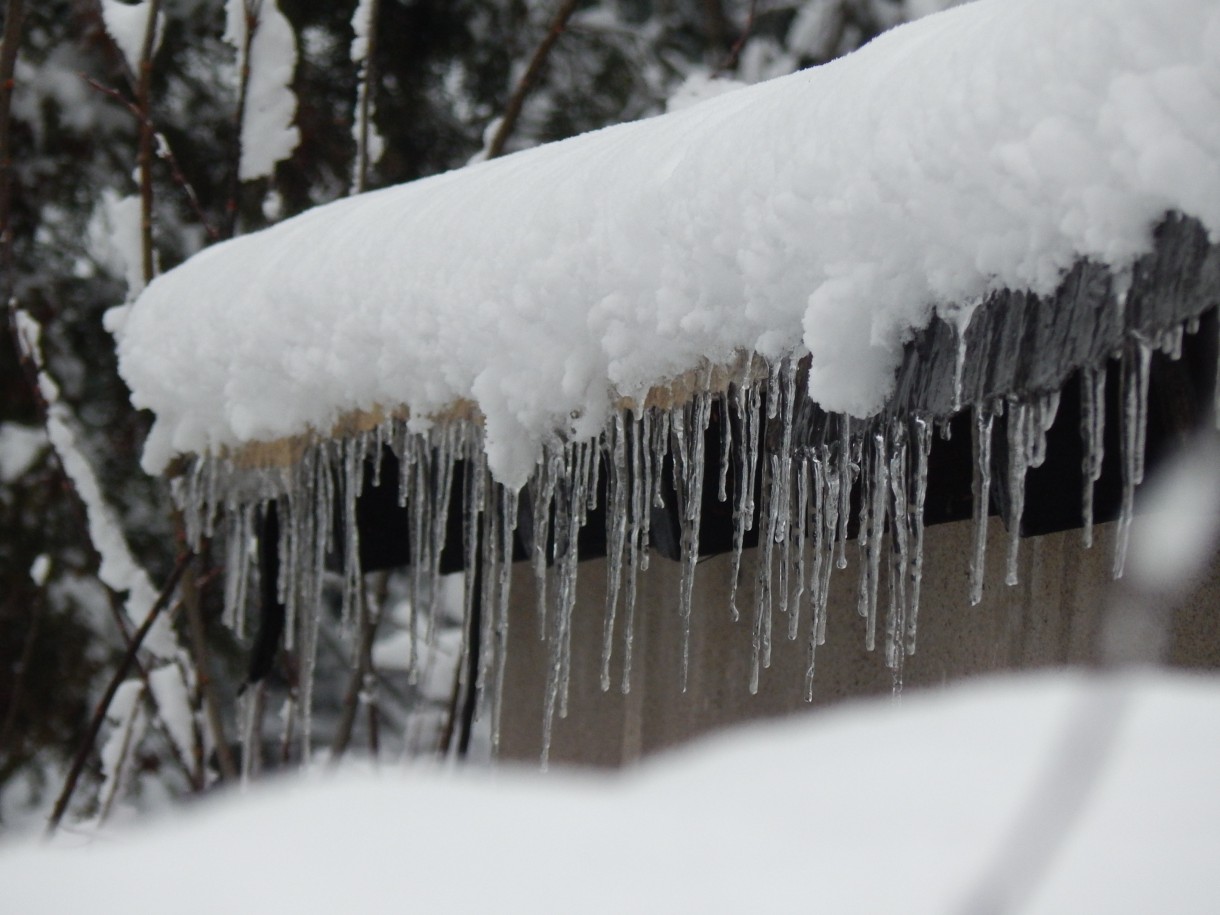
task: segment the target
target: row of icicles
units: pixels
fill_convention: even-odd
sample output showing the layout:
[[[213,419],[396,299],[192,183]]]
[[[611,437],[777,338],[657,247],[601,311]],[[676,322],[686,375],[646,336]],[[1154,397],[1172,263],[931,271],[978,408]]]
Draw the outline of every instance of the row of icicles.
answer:
[[[388,446],[399,459],[398,500],[408,513],[413,614],[421,614],[427,652],[438,624],[438,581],[451,497],[462,487],[464,568],[482,571],[465,577],[461,689],[476,689],[479,709],[490,714],[493,749],[499,742],[500,703],[508,646],[513,542],[521,514],[532,517],[529,564],[536,583],[538,632],[550,646],[541,758],[546,765],[555,715],[567,716],[578,569],[576,537],[604,492],[608,570],[600,674],[602,690],[613,688],[612,659],[621,652],[620,691],[630,689],[639,574],[648,568],[652,509],[665,507],[664,469],[669,461],[681,533],[678,614],[683,634],[680,679],[685,690],[704,486],[715,486],[719,501],[733,500],[732,589],[726,599],[733,620],[748,617],[752,642],[751,693],[769,664],[777,620],[783,636],[807,640],[805,698],[813,697],[817,648],[825,642],[829,586],[833,569],[846,569],[849,522],[854,506],[860,571],[856,601],[870,652],[880,638],[896,690],[901,688],[904,658],[915,651],[923,565],[924,517],[929,455],[935,430],[948,437],[948,420],[916,415],[855,420],[821,413],[816,436],[799,423],[811,415],[797,361],[784,358],[759,379],[750,364],[727,392],[700,391],[680,406],[616,412],[598,440],[550,443],[527,486],[518,493],[496,483],[488,472],[480,425],[464,419],[439,423],[424,433],[410,433],[402,421],[388,421],[370,432],[315,444],[291,467],[240,470],[222,458],[201,457],[175,487],[193,542],[222,531],[227,553],[224,619],[240,635],[244,633],[258,513],[276,499],[280,522],[278,593],[287,610],[286,647],[298,653],[303,758],[309,758],[313,674],[326,568],[341,553],[343,622],[350,627],[363,585],[355,510],[367,462]],[[1015,585],[1026,469],[1041,465],[1060,397],[1057,392],[1027,400],[999,399],[973,405],[973,545],[969,586],[971,603],[982,600],[994,418],[1007,408],[1011,505],[1006,582]],[[1123,574],[1135,487],[1142,481],[1150,356],[1155,347],[1179,355],[1182,327],[1151,341],[1134,340],[1121,353],[1122,500],[1113,575]],[[1105,361],[1082,371],[1083,538],[1092,545],[1092,489],[1103,464]],[[754,529],[758,540],[752,607],[739,607],[737,588],[747,532]],[[707,434],[714,407],[720,417],[718,477],[705,481]],[[474,600],[482,607],[476,683],[467,683]],[[334,544],[335,511],[342,511],[344,543]],[[888,607],[878,608],[883,574],[888,576]],[[410,670],[420,670],[417,640],[411,639]]]

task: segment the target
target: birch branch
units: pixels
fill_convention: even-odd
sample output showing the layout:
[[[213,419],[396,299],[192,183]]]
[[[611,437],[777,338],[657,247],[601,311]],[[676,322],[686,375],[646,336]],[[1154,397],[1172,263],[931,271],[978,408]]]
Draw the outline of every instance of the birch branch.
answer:
[[[149,0],[149,10],[139,62],[139,72],[137,78],[136,103],[141,115],[138,156],[141,210],[142,270],[145,284],[151,282],[155,273],[155,264],[152,231],[153,188],[152,182],[153,132],[150,114],[151,102],[152,57],[156,46],[157,21],[160,8],[160,0]]]
[[[526,99],[541,74],[548,56],[564,30],[577,5],[577,0],[562,0],[544,37],[537,47],[510,98],[500,122],[487,148],[485,159],[493,159],[502,154],[519,118]]]
[[[10,302],[13,292],[13,273],[11,209],[13,163],[11,145],[11,107],[15,85],[14,76],[24,14],[23,0],[8,0],[3,36],[0,40],[0,255],[2,259],[3,287],[2,293],[5,303]]]
[[[95,709],[88,729],[78,749],[48,822],[47,835],[52,835],[59,826],[106,717],[106,713],[118,689],[125,679],[144,641],[171,599],[180,578],[195,556],[188,551],[181,556],[143,622],[133,635],[127,650],[115,671]]]

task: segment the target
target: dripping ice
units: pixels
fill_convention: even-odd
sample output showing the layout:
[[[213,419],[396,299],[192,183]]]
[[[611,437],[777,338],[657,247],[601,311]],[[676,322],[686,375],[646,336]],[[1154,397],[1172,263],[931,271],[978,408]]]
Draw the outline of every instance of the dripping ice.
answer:
[[[488,470],[481,425],[465,420],[432,423],[419,432],[394,419],[342,440],[316,442],[285,467],[244,469],[220,457],[200,457],[174,487],[192,542],[220,537],[227,567],[224,618],[240,635],[248,630],[248,607],[259,576],[256,541],[260,520],[274,504],[279,520],[277,593],[289,619],[284,641],[298,655],[301,673],[293,726],[304,755],[310,748],[312,679],[318,638],[317,609],[327,588],[327,562],[337,566],[339,615],[351,626],[363,589],[355,498],[366,483],[394,483],[409,518],[411,606],[425,637],[411,641],[410,671],[426,665],[438,624],[437,581],[452,501],[463,504],[462,564],[482,571],[465,577],[459,687],[476,691],[480,714],[489,714],[496,743],[509,646],[512,563],[519,516],[531,519],[525,556],[536,587],[536,620],[513,637],[544,639],[548,661],[543,717],[544,759],[548,758],[555,725],[569,711],[573,671],[572,622],[577,609],[578,541],[594,510],[605,515],[606,580],[598,677],[603,690],[632,688],[641,576],[650,568],[652,525],[659,511],[677,519],[680,572],[676,600],[682,647],[673,676],[684,687],[690,674],[692,636],[705,612],[695,598],[704,499],[724,501],[732,518],[731,585],[724,607],[752,641],[749,688],[756,691],[771,661],[777,616],[783,637],[806,644],[805,695],[813,697],[818,649],[825,641],[832,574],[847,567],[847,543],[854,532],[859,562],[855,596],[865,648],[880,648],[899,690],[905,659],[915,651],[921,597],[929,457],[936,428],[947,434],[945,417],[910,415],[863,419],[820,414],[805,396],[799,358],[783,358],[767,364],[750,355],[726,384],[703,372],[694,392],[670,406],[631,406],[612,415],[597,440],[565,441],[558,437],[545,446],[529,483],[519,492],[504,489]],[[1115,538],[1114,575],[1122,575],[1136,489],[1143,477],[1149,367],[1153,351],[1176,357],[1197,324],[1147,337],[1132,336],[1115,356],[1116,370],[1104,360],[1080,370],[1081,520],[1086,544],[1093,536],[1092,492],[1105,460],[1106,382],[1117,376],[1122,500]],[[973,527],[968,593],[972,604],[982,601],[993,467],[1002,466],[1008,493],[1006,582],[1016,583],[1026,475],[1042,463],[1060,399],[1054,391],[1031,397],[983,400],[972,405]],[[382,451],[398,458],[399,480],[383,480]],[[470,666],[476,603],[481,608],[478,665]],[[743,553],[752,531],[758,542],[754,566],[744,570]],[[742,612],[743,575],[752,581],[748,622]],[[996,444],[996,419],[1003,418],[1003,442]],[[995,448],[1006,448],[1006,462],[996,462]]]

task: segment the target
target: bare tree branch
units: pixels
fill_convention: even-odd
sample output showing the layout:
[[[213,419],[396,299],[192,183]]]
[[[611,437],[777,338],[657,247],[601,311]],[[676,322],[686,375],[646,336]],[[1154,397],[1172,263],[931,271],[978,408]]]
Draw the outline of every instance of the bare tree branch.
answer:
[[[0,271],[3,275],[3,299],[6,304],[13,296],[13,244],[11,219],[12,183],[11,114],[12,98],[15,87],[14,74],[24,15],[24,0],[8,0],[3,36],[0,40],[0,260]]]
[[[370,611],[368,595],[362,586],[359,590],[358,642],[356,660],[343,701],[343,710],[332,745],[331,762],[337,762],[346,751],[350,741],[361,700],[361,694],[367,689],[367,681],[376,676],[372,663],[372,648],[380,615]],[[370,725],[370,741],[376,745],[376,715],[371,710]]]
[[[722,4],[721,0],[703,0],[704,16],[707,28],[707,37],[709,48],[715,53],[723,53],[728,44],[728,37],[730,30],[730,25]]]
[[[142,266],[145,285],[152,281],[155,271],[152,226],[153,189],[152,183],[153,131],[150,114],[151,96],[152,57],[155,48],[156,26],[161,0],[149,0],[148,18],[141,51],[136,96],[136,103],[141,115],[138,156],[137,160],[140,180],[141,212]]]
[[[548,56],[564,30],[569,19],[577,6],[577,0],[563,0],[553,18],[546,34],[535,50],[533,55],[513,91],[500,122],[487,148],[486,159],[492,159],[502,154],[507,141],[515,128],[527,96],[540,76]]]
[[[240,172],[242,149],[242,137],[251,71],[250,66],[250,54],[255,33],[258,27],[262,0],[243,0],[245,23],[244,41],[239,51],[237,104],[234,117],[235,127],[232,166],[229,197],[226,203],[226,220],[223,231],[224,238],[231,238],[237,233],[241,184]]]
[[[717,69],[717,73],[733,70],[738,66],[740,54],[745,44],[752,34],[757,16],[758,0],[750,0],[746,21],[741,33],[731,47],[728,54]]]
[[[198,697],[211,734],[222,776],[225,780],[236,781],[239,776],[237,765],[227,741],[211,676],[206,634],[202,615],[201,600],[202,583],[196,575],[194,569],[189,569],[184,578],[184,602],[189,640],[196,678]],[[203,743],[201,739],[196,745],[201,751]]]
[[[380,0],[371,0],[367,30],[367,43],[358,92],[357,115],[358,119],[357,156],[352,193],[362,193],[366,188],[370,162],[368,149],[370,136],[370,124],[373,96],[378,74],[376,60]]]
[[[119,687],[125,679],[143,642],[170,601],[180,578],[194,558],[194,554],[188,551],[181,556],[143,622],[133,635],[127,650],[115,671],[96,707],[88,729],[78,749],[48,822],[47,835],[53,834],[61,822],[81,774],[94,746],[110,705]]]
[[[142,126],[147,125],[153,132],[157,154],[169,166],[174,183],[181,188],[195,216],[211,241],[220,240],[221,236],[219,230],[211,224],[203,208],[197,193],[185,176],[164,134],[157,130],[155,124],[150,117],[146,117],[137,105],[128,99],[119,91],[103,84],[81,72],[80,77],[93,89],[114,100],[132,114]]]

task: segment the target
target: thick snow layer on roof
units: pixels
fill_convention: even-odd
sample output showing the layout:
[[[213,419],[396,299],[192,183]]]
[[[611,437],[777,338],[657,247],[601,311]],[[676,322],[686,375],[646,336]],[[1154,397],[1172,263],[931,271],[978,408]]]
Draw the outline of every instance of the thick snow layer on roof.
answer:
[[[866,415],[880,408],[891,388],[902,342],[938,308],[964,309],[998,287],[1049,291],[1072,262],[1086,256],[1120,267],[1150,247],[1150,227],[1167,210],[1180,209],[1220,233],[1220,7],[1212,0],[980,0],[893,30],[846,58],[650,120],[614,127],[444,175],[322,206],[264,232],[211,248],[154,282],[130,310],[112,312],[123,372],[137,405],[157,413],[144,464],[156,472],[177,452],[200,452],[330,428],[352,411],[407,408],[418,421],[471,400],[486,418],[488,460],[501,482],[522,483],[547,435],[594,435],[618,396],[632,397],[706,362],[725,363],[737,352],[813,354],[808,393],[826,409]]]
[[[852,912],[1205,913],[1220,899],[1220,795],[1214,772],[1220,745],[1220,686],[1214,678],[1156,675],[1103,679],[1061,674],[972,684],[939,693],[843,706],[830,713],[728,733],[619,776],[565,773],[412,771],[289,780],[82,848],[11,845],[0,853],[0,883],[8,910],[28,914],[118,910],[133,913],[252,911],[313,912]]]

